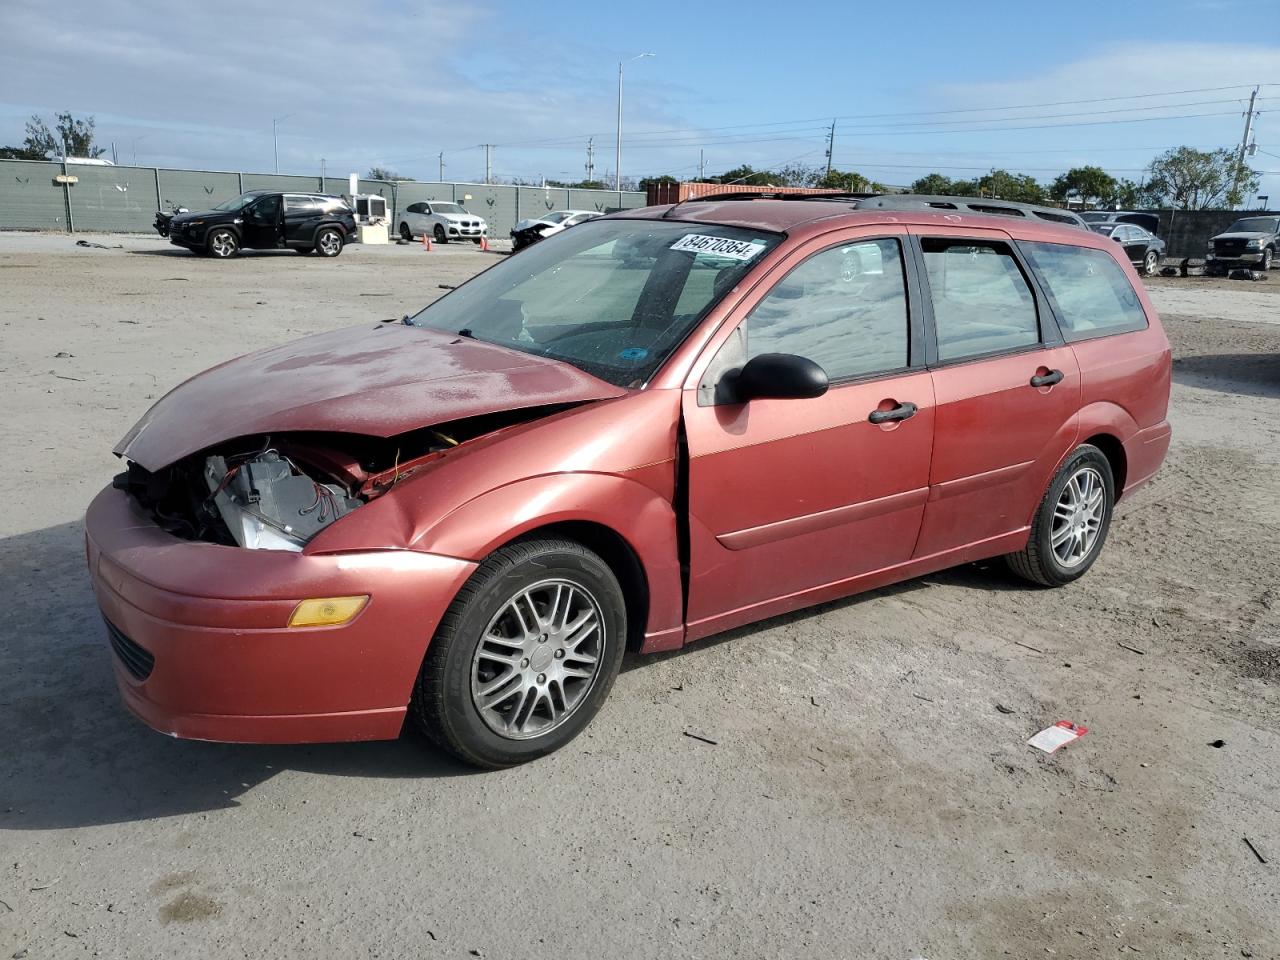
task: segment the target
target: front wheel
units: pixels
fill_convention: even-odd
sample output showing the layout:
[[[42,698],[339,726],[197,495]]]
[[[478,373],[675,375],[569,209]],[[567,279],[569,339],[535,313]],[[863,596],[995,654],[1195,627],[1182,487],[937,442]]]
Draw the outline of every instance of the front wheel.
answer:
[[[554,752],[577,736],[599,711],[614,682],[622,660],[627,627],[625,601],[616,577],[600,557],[576,542],[560,539],[521,541],[499,549],[481,564],[450,605],[429,647],[413,695],[411,710],[418,725],[433,742],[472,765],[494,768],[514,765]]]
[[[215,258],[226,259],[236,256],[239,251],[239,241],[235,234],[229,229],[217,229],[210,234],[207,243],[208,253]]]
[[[343,235],[335,228],[324,228],[317,235],[315,243],[315,251],[324,257],[337,257],[343,250]]]
[[[1006,560],[1013,572],[1026,579],[1044,586],[1062,586],[1083,576],[1097,559],[1107,536],[1115,498],[1114,481],[1109,461],[1100,449],[1084,443],[1075,450],[1055,475],[1033,519],[1027,545],[1022,551],[1006,555]]]
[[[1263,257],[1259,269],[1263,271],[1267,271],[1271,269],[1274,257],[1274,251],[1270,248],[1266,248],[1263,252]]]
[[[1159,262],[1159,257],[1156,251],[1152,250],[1148,250],[1145,255],[1143,263],[1143,274],[1146,276],[1153,276],[1157,273]]]
[[[444,244],[448,242],[445,230],[442,226],[437,224],[434,228],[434,238],[436,243]]]

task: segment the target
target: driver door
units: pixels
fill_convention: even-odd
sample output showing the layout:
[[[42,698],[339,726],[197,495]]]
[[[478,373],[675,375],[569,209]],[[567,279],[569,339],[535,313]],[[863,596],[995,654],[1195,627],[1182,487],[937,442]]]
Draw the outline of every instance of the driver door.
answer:
[[[259,249],[271,249],[279,246],[282,241],[282,204],[280,195],[267,195],[251,204],[244,212],[243,235],[242,246]]]
[[[901,233],[848,231],[838,243],[828,234],[797,250],[771,274],[769,288],[749,295],[708,349],[682,399],[688,451],[689,574],[687,640],[838,596],[894,578],[888,571],[911,560],[927,499],[934,420],[933,383],[923,364],[915,269]],[[827,394],[814,399],[755,399],[739,404],[721,385],[753,355],[789,352],[821,364],[831,381]],[[868,419],[875,412],[895,412],[895,418],[876,424]]]

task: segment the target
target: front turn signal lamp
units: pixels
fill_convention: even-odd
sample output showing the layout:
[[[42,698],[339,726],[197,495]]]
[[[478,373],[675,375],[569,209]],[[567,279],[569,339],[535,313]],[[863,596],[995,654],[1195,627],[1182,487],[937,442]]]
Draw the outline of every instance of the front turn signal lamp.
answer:
[[[293,611],[288,622],[288,627],[304,627],[338,625],[349,622],[364,608],[370,599],[368,595],[309,599],[301,601]]]

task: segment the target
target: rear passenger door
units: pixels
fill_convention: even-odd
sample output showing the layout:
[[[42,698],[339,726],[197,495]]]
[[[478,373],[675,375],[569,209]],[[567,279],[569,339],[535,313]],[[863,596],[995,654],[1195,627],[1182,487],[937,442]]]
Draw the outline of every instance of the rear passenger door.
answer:
[[[295,246],[309,245],[314,242],[315,229],[319,219],[319,205],[313,197],[301,195],[284,195],[284,226],[286,243]]]
[[[1048,303],[1008,235],[996,230],[919,229],[914,244],[919,259],[929,318],[928,350],[936,404],[936,421],[928,500],[915,556],[921,558],[1007,537],[1010,551],[1024,532],[1061,456],[1075,444],[1080,396],[1079,368],[1072,350],[1065,345]]]

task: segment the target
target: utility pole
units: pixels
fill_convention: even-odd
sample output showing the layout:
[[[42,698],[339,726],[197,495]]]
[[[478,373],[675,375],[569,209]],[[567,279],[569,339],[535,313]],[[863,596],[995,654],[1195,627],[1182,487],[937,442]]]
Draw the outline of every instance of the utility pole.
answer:
[[[1233,193],[1238,191],[1246,155],[1248,153],[1252,130],[1253,121],[1256,114],[1255,105],[1260,87],[1255,86],[1250,96],[1249,105],[1245,117],[1245,123],[1243,135],[1237,159],[1237,165],[1233,185]]]
[[[485,183],[488,184],[492,183],[492,150],[495,145],[491,144],[483,144],[485,151]]]
[[[442,150],[438,155],[439,171],[439,182],[444,182],[445,162],[443,152]]]
[[[326,171],[326,158],[322,157],[320,159],[320,169],[321,191],[325,191]]]
[[[278,125],[293,115],[287,115],[280,117],[272,118],[273,150],[275,173],[279,174],[278,151],[278,142],[277,135]]]
[[[836,122],[833,118],[829,133],[826,155],[827,162],[826,167],[826,174],[829,179],[832,169],[834,142],[834,138]]]
[[[627,60],[618,63],[617,115],[616,148],[614,177],[615,181],[614,186],[616,190],[622,190],[621,169],[621,152],[623,117],[623,75],[625,65],[633,61],[656,56],[654,53],[641,53]]]
[[[589,138],[587,149],[587,159],[585,167],[587,181],[592,181],[594,178],[594,151],[593,138]]]
[[[698,178],[699,182],[703,182],[705,175],[705,150],[700,148],[700,156],[698,168]]]

